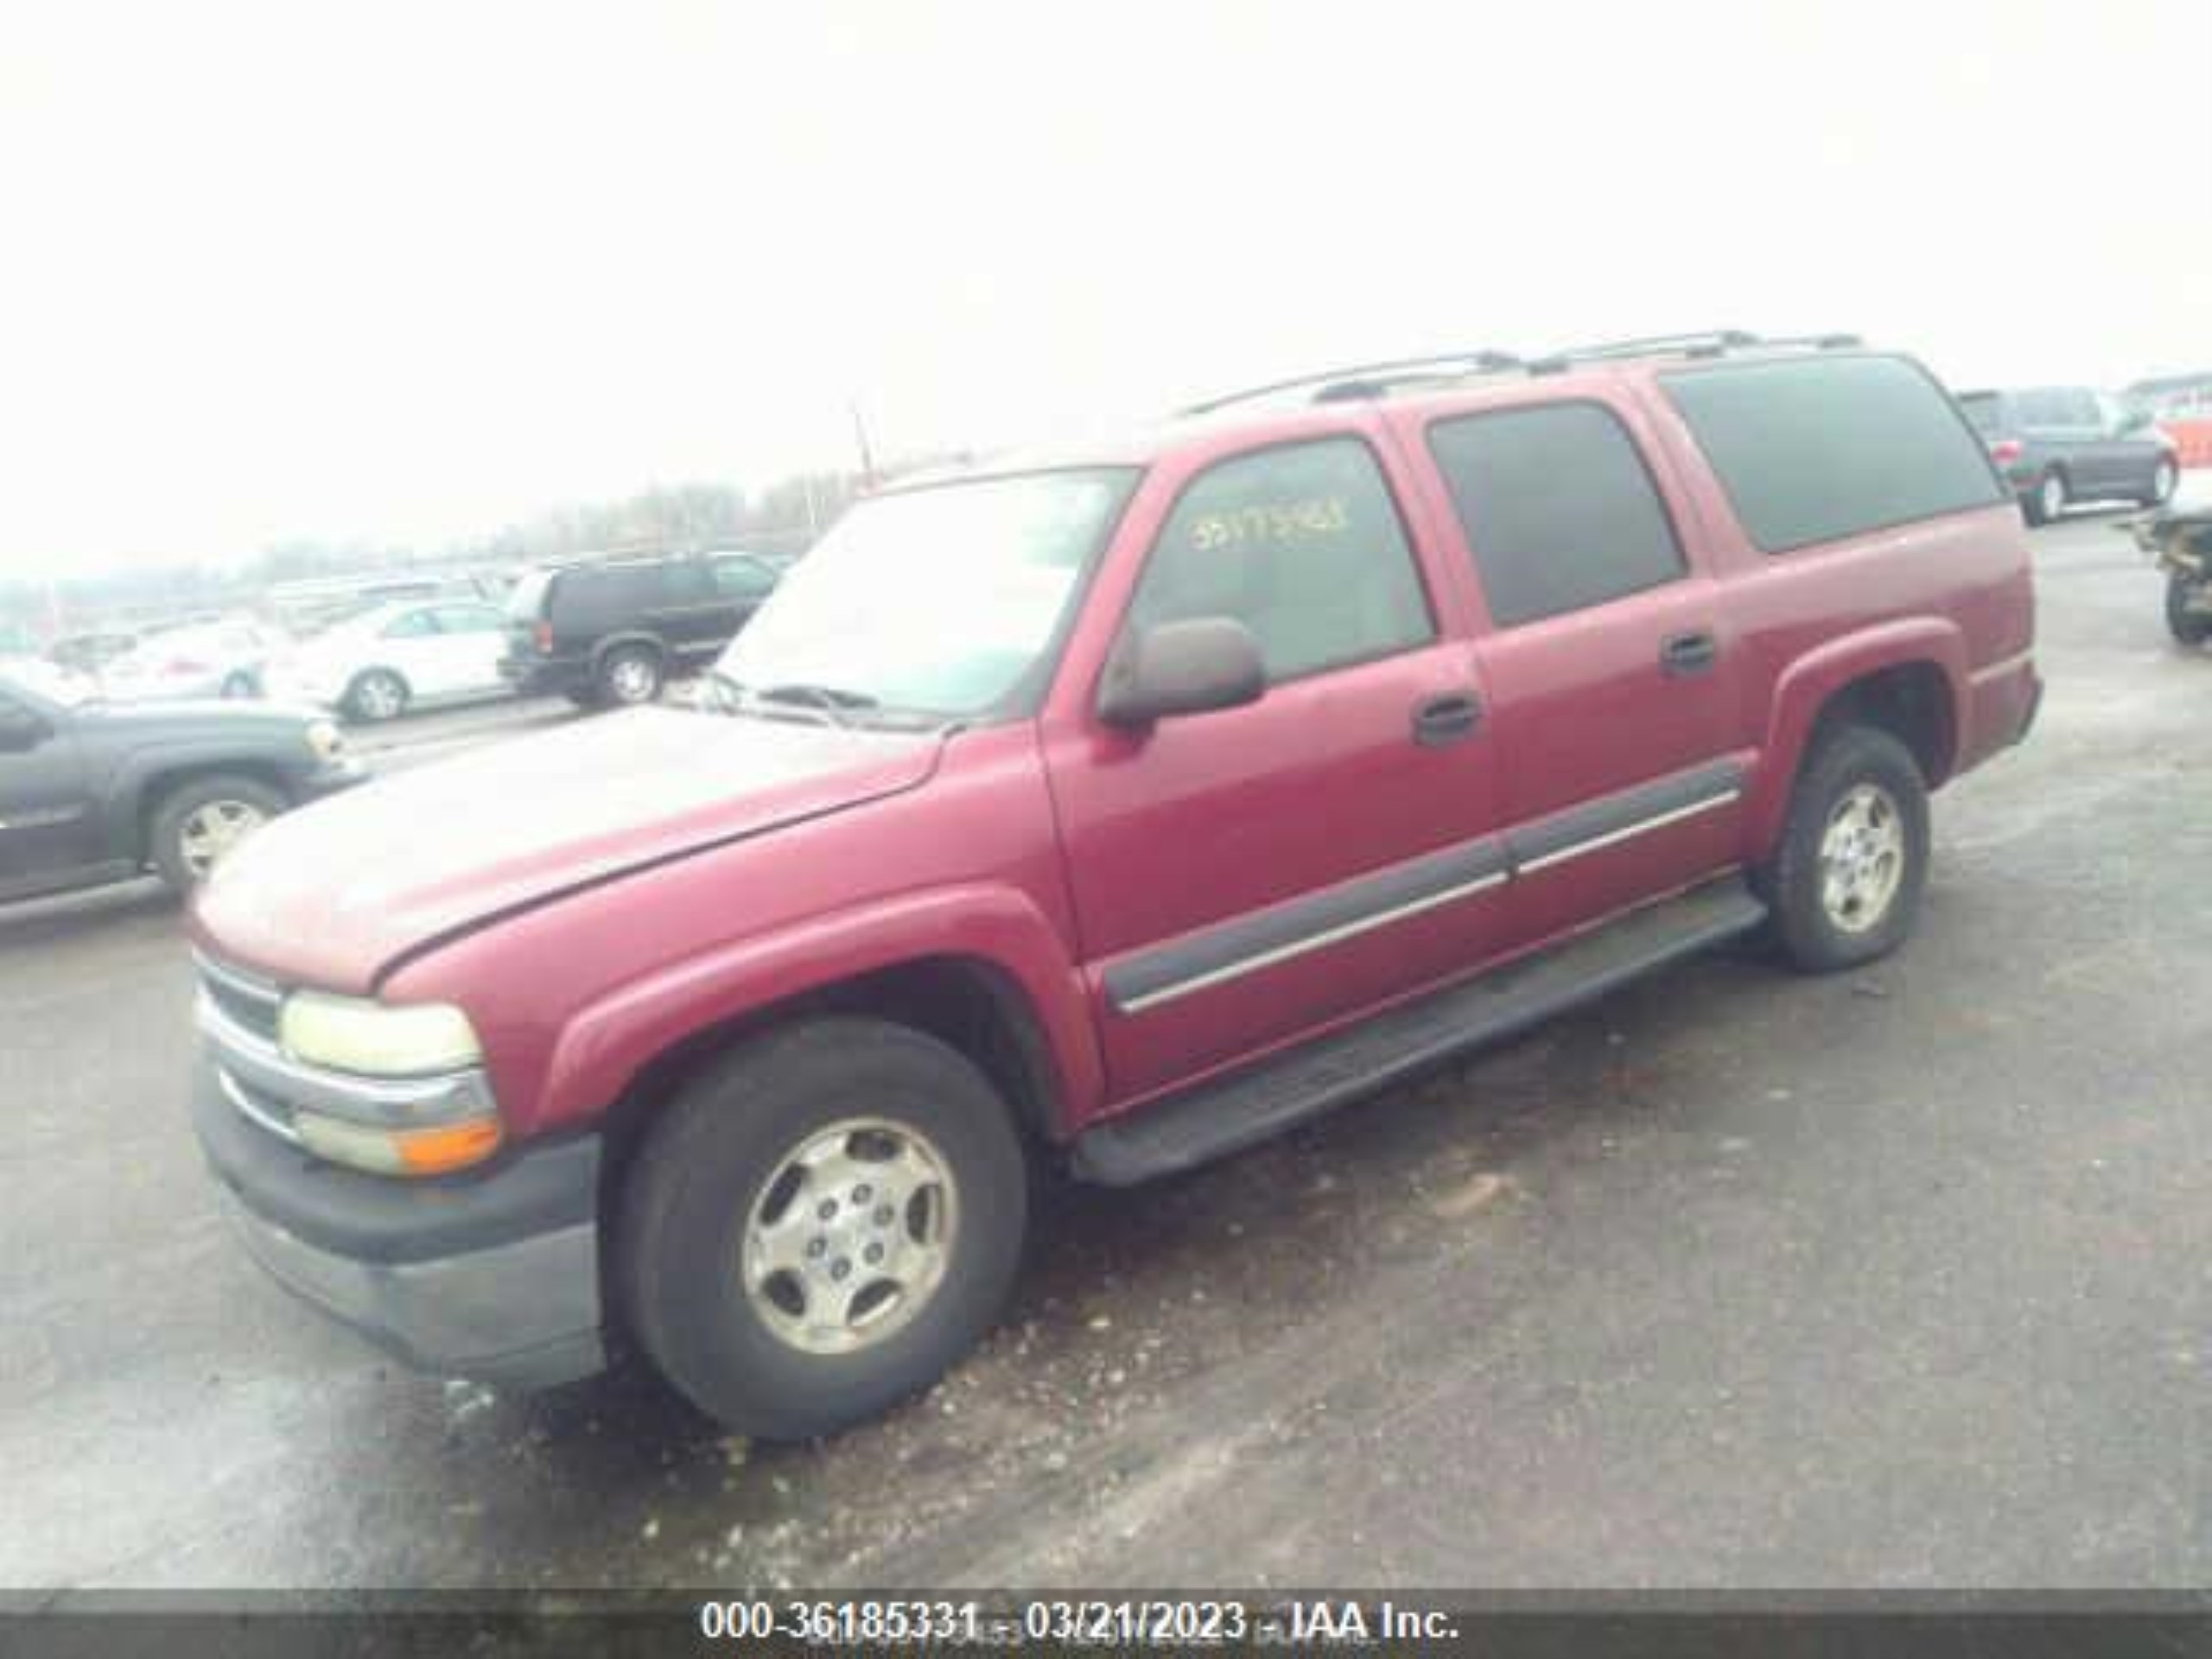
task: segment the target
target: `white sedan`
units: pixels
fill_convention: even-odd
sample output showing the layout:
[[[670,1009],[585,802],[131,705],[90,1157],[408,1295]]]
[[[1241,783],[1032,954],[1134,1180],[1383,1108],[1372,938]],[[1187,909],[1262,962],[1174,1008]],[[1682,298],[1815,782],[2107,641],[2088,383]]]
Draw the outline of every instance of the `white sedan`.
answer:
[[[412,706],[509,693],[497,667],[505,645],[505,617],[497,607],[470,600],[406,601],[379,606],[340,622],[270,664],[267,676],[270,695],[335,708],[358,721],[376,721],[391,719]]]
[[[286,645],[284,635],[264,624],[242,617],[149,631],[98,671],[104,696],[115,702],[163,699],[245,698],[262,694],[266,662]]]

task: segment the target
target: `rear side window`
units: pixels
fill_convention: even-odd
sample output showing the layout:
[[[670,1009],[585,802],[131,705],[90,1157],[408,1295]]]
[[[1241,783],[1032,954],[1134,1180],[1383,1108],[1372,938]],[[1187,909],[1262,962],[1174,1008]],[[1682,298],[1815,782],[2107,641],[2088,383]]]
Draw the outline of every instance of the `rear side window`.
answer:
[[[1423,589],[1392,496],[1370,449],[1357,439],[1327,439],[1270,448],[1217,463],[1185,488],[1153,549],[1131,608],[1130,620],[1138,627],[1200,617],[1230,617],[1245,624],[1258,639],[1271,682],[1389,655],[1428,642],[1434,633]]]
[[[2022,425],[2028,429],[2060,430],[2091,427],[2098,423],[2094,397],[2088,392],[2069,388],[2041,388],[2016,395]]]
[[[710,571],[705,563],[694,560],[686,560],[658,568],[663,596],[658,602],[664,604],[686,605],[703,603],[714,598],[715,586]]]
[[[479,604],[459,604],[435,607],[435,613],[439,632],[448,635],[496,631],[502,627],[502,615],[495,607]]]
[[[563,627],[597,632],[638,619],[642,613],[666,603],[661,567],[632,565],[573,569],[562,573],[555,589],[555,610]]]
[[[1719,477],[1748,536],[1770,554],[1994,503],[2001,499],[1984,448],[1935,382],[1918,365],[1899,357],[1858,356],[1743,363],[1662,376],[1662,385]]]
[[[1436,423],[1428,429],[1428,445],[1450,491],[1495,622],[1506,627],[1590,607],[1679,579],[1687,569],[1672,527],[1635,442],[1611,411],[1596,404],[1577,402],[1497,411]]]
[[[777,578],[770,570],[749,559],[718,559],[712,567],[716,590],[725,597],[755,598],[763,596],[777,585]]]
[[[429,637],[437,632],[431,613],[427,611],[411,611],[400,613],[386,624],[381,631],[381,637],[391,639],[404,639]]]

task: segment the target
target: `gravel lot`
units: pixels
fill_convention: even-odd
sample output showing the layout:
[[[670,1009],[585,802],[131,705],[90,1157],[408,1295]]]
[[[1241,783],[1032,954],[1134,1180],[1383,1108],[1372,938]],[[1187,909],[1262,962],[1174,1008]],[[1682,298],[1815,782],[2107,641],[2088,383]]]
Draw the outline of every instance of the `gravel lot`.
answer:
[[[2212,1046],[2212,661],[2167,641],[2156,580],[2103,514],[2036,532],[2048,700],[2033,741],[1938,799],[1938,860],[1920,938],[1872,973],[1809,982],[1728,955],[1669,972],[1504,1048],[1228,1165],[1133,1193],[1053,1187],[1013,1322],[937,1392],[887,1421],[815,1448],[747,1449],[636,1377],[526,1399],[410,1376],[294,1305],[253,1270],[216,1215],[182,1113],[190,979],[175,906],[143,885],[0,912],[0,1049],[12,1087],[0,1222],[0,1586],[776,1585],[2197,1586],[2211,1580],[2212,1146],[2204,1079]],[[504,705],[426,718],[364,741],[395,766],[569,715],[564,705]]]

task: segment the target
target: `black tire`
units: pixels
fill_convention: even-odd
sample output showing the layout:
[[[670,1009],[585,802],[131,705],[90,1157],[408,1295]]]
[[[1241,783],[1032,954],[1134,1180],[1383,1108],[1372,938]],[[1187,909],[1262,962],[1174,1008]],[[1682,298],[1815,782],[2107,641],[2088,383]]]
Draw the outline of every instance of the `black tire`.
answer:
[[[626,645],[612,649],[601,658],[594,675],[594,695],[599,705],[612,707],[639,706],[658,699],[666,677],[661,652],[648,645]]]
[[[200,810],[228,803],[252,810],[264,822],[283,813],[288,804],[283,797],[267,785],[241,775],[216,773],[192,779],[175,787],[161,799],[149,820],[147,855],[163,881],[179,893],[188,893],[205,874],[194,867],[194,855],[186,844],[186,827]]]
[[[1027,1174],[1022,1146],[1006,1105],[980,1071],[957,1052],[915,1030],[869,1019],[831,1016],[773,1032],[721,1057],[685,1085],[652,1128],[622,1181],[612,1243],[613,1282],[621,1312],[642,1350],[675,1387],[707,1413],[741,1433],[779,1441],[820,1437],[866,1420],[931,1386],[995,1324],[1016,1276],[1027,1227]],[[925,1138],[950,1174],[957,1216],[940,1279],[903,1322],[857,1351],[812,1352],[780,1334],[746,1288],[741,1265],[751,1214],[796,1151],[815,1135],[855,1117],[886,1121]]]
[[[2171,459],[2163,459],[2155,464],[2148,493],[2138,500],[2147,508],[2163,506],[2171,500],[2177,487],[2178,479],[2177,467]]]
[[[2185,579],[2178,574],[2169,575],[2165,600],[2165,615],[2170,632],[2177,642],[2187,646],[2197,646],[2212,639],[2212,613],[2190,609],[2190,601],[2201,584]]]
[[[1780,842],[1758,881],[1772,908],[1772,933],[1784,957],[1802,972],[1823,973],[1853,968],[1886,955],[1909,937],[1916,918],[1927,875],[1930,844],[1929,805],[1924,779],[1910,751],[1890,733],[1866,726],[1839,724],[1818,737],[1796,780]],[[1839,920],[1824,900],[1823,839],[1839,807],[1864,784],[1888,798],[1899,833],[1901,868],[1880,909],[1850,926]]]
[[[2025,521],[2031,526],[2041,526],[2052,522],[2062,514],[2071,498],[2069,486],[2063,473],[2055,467],[2040,475],[2034,488],[2020,499]]]
[[[375,723],[394,718],[404,711],[411,699],[411,691],[405,680],[395,671],[379,667],[359,672],[349,684],[341,702],[348,717],[363,723]]]

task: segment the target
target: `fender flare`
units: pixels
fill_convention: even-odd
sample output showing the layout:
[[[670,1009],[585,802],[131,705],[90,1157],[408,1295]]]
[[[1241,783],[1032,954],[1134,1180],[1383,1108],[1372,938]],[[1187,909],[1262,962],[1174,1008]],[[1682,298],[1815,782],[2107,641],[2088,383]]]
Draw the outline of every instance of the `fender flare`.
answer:
[[[1881,671],[1915,664],[1932,665],[1941,672],[1948,693],[1955,747],[1969,706],[1967,656],[1964,633],[1956,623],[1946,618],[1921,615],[1878,624],[1825,642],[1789,664],[1778,677],[1770,705],[1768,728],[1745,817],[1747,844],[1753,861],[1767,857],[1779,836],[1792,789],[1821,713],[1838,692],[1852,683]],[[1937,785],[1948,774],[1949,760],[1929,782]]]
[[[674,652],[669,644],[658,635],[648,630],[632,628],[608,634],[595,642],[590,651],[588,659],[591,673],[596,677],[606,658],[613,652],[629,646],[642,645],[652,650],[665,669],[673,660]]]
[[[545,1128],[588,1121],[620,1097],[647,1065],[692,1035],[873,973],[926,960],[966,960],[994,970],[1025,1003],[1054,1073],[1058,1129],[1066,1133],[1089,1116],[1103,1090],[1103,1073],[1082,976],[1057,928],[1024,893],[998,885],[963,885],[902,894],[816,918],[800,926],[726,944],[628,982],[581,1008],[566,1022],[552,1046],[538,1097],[537,1126]]]
[[[241,748],[233,744],[198,743],[138,750],[120,758],[102,784],[99,806],[102,836],[111,859],[143,860],[149,854],[143,831],[150,801],[176,781],[227,773],[243,774],[272,787],[289,803],[297,800],[292,777],[298,768],[298,757],[288,748]]]

